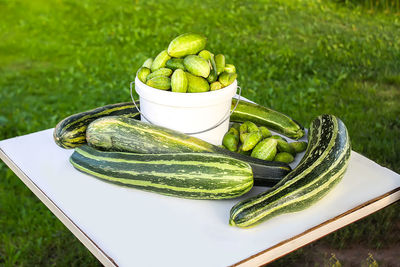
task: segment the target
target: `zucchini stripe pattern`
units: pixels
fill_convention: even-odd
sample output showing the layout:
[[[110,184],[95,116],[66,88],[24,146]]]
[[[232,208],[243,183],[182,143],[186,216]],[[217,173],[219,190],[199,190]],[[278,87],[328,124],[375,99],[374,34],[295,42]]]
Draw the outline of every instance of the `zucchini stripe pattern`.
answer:
[[[118,152],[109,152],[99,151],[86,145],[83,145],[75,149],[74,153],[70,156],[70,161],[76,169],[105,181],[117,184],[171,196],[195,199],[226,199],[238,197],[251,189],[253,185],[253,180],[251,167],[247,163],[221,155],[212,154],[196,153],[161,154],[141,154]]]
[[[129,117],[135,118],[139,116],[139,113],[133,103],[127,102],[129,103],[120,103],[108,105],[91,110],[75,114],[68,117],[59,122],[55,128],[53,134],[54,139],[57,145],[63,148],[73,148],[81,145],[86,143],[86,129],[89,123],[101,117],[116,115],[125,115]]]
[[[117,116],[111,116],[97,119],[88,126],[86,137],[89,145],[100,150],[109,151],[115,151],[154,154],[161,153],[185,153],[192,152],[219,154],[231,157],[246,162],[251,165],[255,181],[255,185],[266,186],[270,186],[274,185],[278,182],[287,174],[291,171],[290,166],[283,162],[266,161],[254,158],[227,150],[213,145],[200,139],[166,128],[142,122],[134,119]]]
[[[304,127],[296,121],[284,114],[269,108],[264,107],[260,105],[251,103],[246,101],[239,101],[236,108],[233,112],[230,118],[231,121],[240,122],[250,121],[260,126],[264,126],[268,128],[286,136],[293,139],[298,139],[304,136]],[[236,99],[232,99],[231,111],[235,105],[237,101]]]
[[[344,175],[348,164],[351,151],[350,141],[347,130],[343,122],[333,115],[321,115],[312,121],[310,127],[309,142],[309,146],[303,158],[297,167],[282,180],[272,188],[265,192],[238,203],[231,209],[230,222],[231,225],[245,228],[253,226],[280,214],[298,211],[305,209],[320,199],[336,185]]]

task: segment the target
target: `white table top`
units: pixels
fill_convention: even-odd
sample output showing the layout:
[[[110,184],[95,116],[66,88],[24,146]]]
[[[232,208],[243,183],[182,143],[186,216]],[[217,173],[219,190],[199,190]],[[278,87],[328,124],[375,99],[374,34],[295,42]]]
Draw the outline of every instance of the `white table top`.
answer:
[[[359,219],[400,199],[400,175],[371,161],[357,153],[352,153],[348,169],[343,179],[329,194],[316,204],[304,211],[279,216],[250,229],[240,229],[228,225],[229,213],[231,207],[240,200],[191,200],[170,197],[119,186],[104,182],[75,170],[69,162],[69,157],[73,151],[60,148],[53,142],[52,129],[27,135],[0,141],[0,156],[25,183],[84,244],[104,265],[135,266],[223,266],[238,264],[252,266],[271,261],[354,221]],[[255,187],[241,199],[266,189]]]

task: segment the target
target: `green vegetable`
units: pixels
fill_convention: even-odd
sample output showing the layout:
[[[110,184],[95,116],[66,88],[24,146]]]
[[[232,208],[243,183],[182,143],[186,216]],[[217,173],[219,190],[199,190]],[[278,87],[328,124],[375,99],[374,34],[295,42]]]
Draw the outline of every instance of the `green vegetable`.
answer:
[[[192,33],[186,33],[177,37],[171,41],[168,47],[168,54],[172,57],[183,57],[189,55],[193,55],[204,49],[206,45],[207,39],[204,35]]]
[[[207,78],[207,81],[211,84],[217,81],[217,76],[212,70]],[[222,89],[222,85],[218,82],[221,86]]]
[[[277,161],[286,163],[290,163],[294,161],[294,159],[293,155],[287,152],[280,152],[278,153],[277,153],[274,159],[274,161]]]
[[[143,63],[142,67],[145,67],[149,69],[151,68],[153,62],[153,58],[149,58]]]
[[[153,62],[151,66],[151,71],[153,72],[157,70],[166,66],[166,62],[171,58],[167,52],[167,50],[163,50],[157,55]]]
[[[228,86],[233,83],[236,79],[237,78],[237,74],[235,73],[230,73],[224,72],[219,75],[218,80],[222,85],[224,87]]]
[[[269,138],[263,140],[256,145],[252,151],[251,156],[252,157],[264,160],[268,160],[269,161],[274,159],[277,152],[277,140]]]
[[[169,90],[171,87],[171,80],[169,77],[161,76],[157,76],[155,77],[154,77],[149,80],[147,80],[146,85],[150,86],[151,87],[163,90]]]
[[[297,139],[301,138],[304,134],[304,128],[297,122],[288,116],[284,114],[274,110],[264,107],[260,105],[251,103],[246,101],[239,101],[238,105],[232,114],[230,120],[234,122],[239,122],[252,121],[258,125],[267,127],[267,128],[284,135],[290,138]],[[231,111],[236,104],[237,100],[236,99],[232,99]]]
[[[299,153],[305,151],[307,147],[307,142],[300,141],[298,142],[294,142],[290,143],[291,147],[294,149],[295,153]]]
[[[259,129],[261,132],[264,139],[272,136],[271,132],[265,127],[264,126],[260,126]]]
[[[248,151],[254,148],[258,142],[262,139],[262,135],[261,131],[256,131],[258,132],[252,132],[248,133],[248,134],[245,139],[243,143],[242,151]]]
[[[214,54],[207,50],[203,50],[199,52],[198,56],[202,57],[203,58],[208,61],[209,60],[214,57]]]
[[[225,67],[225,56],[223,54],[219,54],[215,56],[215,60],[217,75],[219,75],[224,71]]]
[[[252,170],[249,164],[227,156],[207,153],[150,154],[141,154],[117,152],[109,152],[99,151],[87,146],[77,147],[69,160],[76,169],[105,181],[117,184],[166,195],[185,198],[200,199],[226,199],[238,197],[251,189],[253,184]]]
[[[296,153],[294,149],[290,144],[285,141],[281,140],[277,140],[277,147],[279,152],[285,152],[289,153],[293,155],[297,154]]]
[[[119,115],[123,115],[133,117],[131,118],[139,117],[140,114],[132,102],[128,102],[126,103],[122,103],[112,104],[96,108],[91,110],[78,113],[67,117],[60,121],[56,126],[54,130],[53,135],[55,141],[57,145],[63,148],[73,148],[81,145],[86,143],[86,130],[88,125],[93,121],[99,118],[107,116]]]
[[[231,132],[228,132],[224,135],[223,140],[223,146],[229,150],[232,151],[236,151],[238,146],[239,140],[238,136]]]
[[[183,63],[183,59],[179,58],[170,58],[166,63],[166,67],[171,69],[174,70],[179,69],[186,70],[186,69]]]
[[[210,90],[213,91],[221,89],[222,87],[221,83],[220,83],[217,81],[210,84]]]
[[[171,80],[171,90],[174,92],[186,93],[188,88],[188,82],[187,77],[184,71],[180,69],[176,69],[172,75]]]
[[[187,72],[185,72],[188,82],[188,93],[193,93],[206,92],[210,90],[210,87],[208,83],[205,79],[201,77],[195,76]]]
[[[172,72],[172,70],[168,68],[161,68],[151,73],[147,76],[147,80],[149,80],[155,77],[160,76],[168,77],[171,76]]]
[[[304,210],[312,205],[328,193],[341,179],[344,175],[348,164],[351,151],[350,141],[346,127],[340,119],[333,115],[322,115],[311,121],[309,136],[308,135],[309,144],[306,152],[299,165],[282,180],[272,188],[260,194],[240,202],[231,209],[230,218],[230,224],[235,226],[247,228],[279,215],[292,212]]]
[[[232,64],[226,64],[224,70],[224,72],[231,73],[236,73],[236,69],[234,65]]]
[[[202,78],[206,78],[209,76],[210,72],[210,67],[208,63],[208,61],[201,57],[196,55],[190,55],[185,57],[183,62],[185,67],[187,71],[194,75],[204,77]]]
[[[137,76],[140,81],[144,83],[146,83],[147,78],[150,73],[151,72],[149,68],[145,67],[141,67],[141,69],[140,67],[137,73]]]

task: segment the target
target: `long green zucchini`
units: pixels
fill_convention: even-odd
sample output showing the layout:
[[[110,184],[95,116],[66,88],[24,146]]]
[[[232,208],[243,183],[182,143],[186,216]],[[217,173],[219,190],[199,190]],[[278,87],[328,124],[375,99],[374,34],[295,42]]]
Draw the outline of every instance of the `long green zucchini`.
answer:
[[[91,110],[75,114],[68,117],[60,121],[55,128],[53,134],[54,139],[57,145],[63,148],[73,148],[81,145],[86,143],[85,133],[86,129],[90,122],[101,117],[107,116],[118,115],[126,115],[132,117],[138,117],[139,113],[135,107],[133,103],[127,102],[129,103],[122,103],[112,104],[101,107]]]
[[[230,216],[230,225],[246,228],[262,222],[280,214],[303,210],[311,205],[321,198],[339,182],[344,174],[348,164],[351,150],[350,141],[347,130],[343,122],[333,115],[321,115],[312,121],[310,127],[308,148],[303,158],[297,167],[282,180],[272,188],[258,195],[240,202],[231,209]]]
[[[233,152],[213,145],[200,139],[166,128],[146,123],[134,119],[118,116],[108,116],[96,120],[89,125],[86,132],[86,138],[89,145],[98,149],[108,151],[119,151],[139,153],[178,153],[193,152],[214,153],[229,156],[246,162],[250,164],[252,168],[255,182],[255,185],[265,185],[270,186],[274,185],[290,172],[291,168],[286,163],[260,160],[249,156]]]
[[[111,104],[91,110],[75,114],[68,117],[59,122],[55,128],[54,133],[54,140],[60,147],[67,148],[73,148],[86,143],[85,136],[86,127],[87,127],[89,123],[100,117],[116,115],[127,115],[135,118],[139,118],[139,113],[132,102],[127,102],[125,103]],[[240,101],[237,107],[233,112],[230,119],[234,121],[242,122],[247,121],[252,121],[257,124],[266,126],[289,137],[297,139],[304,135],[303,127],[299,124],[287,116],[274,110],[244,101]],[[236,103],[236,99],[232,99],[232,109]]]
[[[239,101],[238,105],[232,114],[230,118],[231,121],[240,122],[250,121],[260,126],[264,126],[268,128],[284,135],[290,138],[297,139],[303,137],[305,133],[303,126],[288,116],[275,110],[245,101]],[[236,99],[232,99],[231,110],[236,105],[237,101]]]
[[[83,146],[76,148],[70,159],[70,161],[76,169],[105,181],[171,196],[196,199],[225,199],[238,197],[250,190],[253,185],[253,180],[251,167],[246,163],[223,155],[204,153],[151,154],[141,154],[118,152],[109,152],[99,151],[84,144]]]

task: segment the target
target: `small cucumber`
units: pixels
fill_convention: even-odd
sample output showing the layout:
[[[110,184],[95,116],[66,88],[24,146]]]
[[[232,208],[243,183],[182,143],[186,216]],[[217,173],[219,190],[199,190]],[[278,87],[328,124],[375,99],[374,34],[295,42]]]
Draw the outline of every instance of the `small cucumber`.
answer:
[[[278,153],[277,153],[274,159],[274,161],[282,162],[286,163],[290,163],[294,161],[294,159],[293,155],[287,152],[280,152]]]
[[[156,76],[149,80],[147,80],[146,85],[147,85],[154,88],[164,90],[169,90],[171,87],[171,80],[169,77],[161,76]]]
[[[256,131],[258,132],[250,132],[245,139],[243,143],[243,151],[248,151],[254,148],[258,142],[262,139],[262,135],[261,131]]]
[[[278,151],[281,152],[285,152],[289,153],[293,155],[297,154],[296,153],[294,149],[290,144],[285,141],[281,140],[276,140],[278,141],[277,146]]]
[[[149,68],[145,67],[140,67],[137,73],[137,75],[138,79],[144,83],[146,83],[147,78],[148,76],[151,72]]]
[[[304,128],[297,122],[288,116],[284,114],[269,108],[256,104],[245,101],[240,101],[237,103],[237,99],[232,99],[231,111],[237,104],[236,109],[232,113],[230,120],[233,122],[237,122],[252,121],[258,125],[267,127],[269,129],[293,139],[298,139],[304,136]]]
[[[237,74],[235,73],[230,73],[224,72],[220,74],[218,80],[223,86],[224,87],[228,86],[234,82],[237,77]]]
[[[145,67],[149,69],[151,68],[153,62],[153,58],[149,58],[143,63],[142,67]]]
[[[259,129],[261,132],[264,139],[272,136],[271,132],[265,127],[264,126],[260,126]]]
[[[210,90],[209,83],[205,79],[201,77],[195,76],[187,72],[185,72],[188,82],[188,93],[195,93],[202,92],[206,92]]]
[[[171,41],[168,47],[168,54],[172,57],[183,57],[189,55],[197,54],[200,51],[204,49],[206,45],[207,39],[204,35],[192,33],[186,33],[177,37]]]
[[[218,77],[217,76],[212,70],[207,78],[207,80],[210,84],[216,82]],[[222,85],[221,83],[221,87],[222,89]]]
[[[194,75],[199,76],[206,78],[209,76],[210,72],[210,67],[208,63],[208,61],[201,57],[196,55],[190,55],[186,57],[185,57],[183,62],[185,67],[187,71]]]
[[[231,127],[228,132],[231,133],[233,133],[236,137],[237,135],[238,140],[239,138],[239,132],[236,128],[232,127]]]
[[[290,143],[290,145],[294,150],[297,154],[298,153],[305,151],[307,147],[307,142],[299,141],[298,142],[294,142]]]
[[[222,87],[221,83],[217,81],[216,81],[210,84],[210,90],[213,91],[221,89]]]
[[[258,132],[259,130],[257,126],[257,125],[250,121],[247,121],[243,123],[240,127],[240,131],[239,131],[240,133],[253,132]]]
[[[252,151],[251,155],[252,157],[264,160],[272,161],[274,159],[277,152],[277,139],[267,138],[258,143],[254,149]]]
[[[249,133],[247,132],[241,132],[240,135],[240,140],[243,144],[245,140]]]
[[[159,76],[163,76],[168,77],[172,74],[172,70],[168,68],[161,68],[151,73],[147,76],[147,80],[149,80],[155,77]]]
[[[214,54],[207,50],[203,50],[199,52],[198,56],[202,57],[203,58],[208,61],[209,60],[214,57]]]
[[[232,64],[226,64],[224,70],[224,72],[231,73],[236,73],[236,69],[234,65]]]
[[[183,63],[183,59],[179,58],[170,58],[166,63],[166,67],[171,69],[174,70],[179,69],[186,70],[186,69]]]
[[[151,71],[153,72],[161,68],[165,67],[167,61],[171,58],[167,52],[167,50],[163,50],[157,55],[153,62],[151,66]]]
[[[215,56],[215,62],[216,66],[217,74],[218,75],[224,71],[225,65],[225,56],[223,54],[219,54]]]
[[[173,72],[171,79],[171,88],[172,92],[175,92],[186,93],[188,88],[188,82],[187,77],[184,71],[180,69],[178,69]]]
[[[224,147],[233,152],[237,150],[238,146],[239,140],[238,136],[231,132],[228,132],[224,135],[223,139],[223,143]]]

